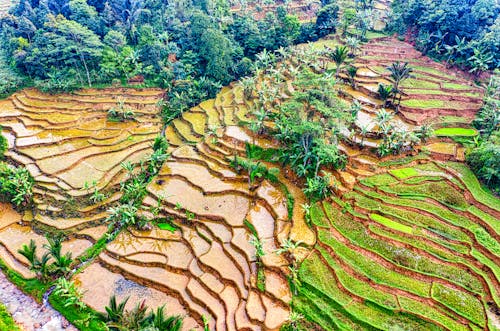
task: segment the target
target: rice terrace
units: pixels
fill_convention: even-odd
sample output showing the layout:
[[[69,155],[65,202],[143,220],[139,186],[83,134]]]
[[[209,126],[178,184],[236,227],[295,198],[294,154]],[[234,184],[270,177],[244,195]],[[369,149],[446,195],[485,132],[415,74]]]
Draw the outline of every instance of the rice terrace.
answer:
[[[495,0],[468,1],[336,0],[183,1],[135,0],[18,0],[0,2],[0,331],[45,330],[173,331],[178,330],[350,330],[500,330],[500,4]]]

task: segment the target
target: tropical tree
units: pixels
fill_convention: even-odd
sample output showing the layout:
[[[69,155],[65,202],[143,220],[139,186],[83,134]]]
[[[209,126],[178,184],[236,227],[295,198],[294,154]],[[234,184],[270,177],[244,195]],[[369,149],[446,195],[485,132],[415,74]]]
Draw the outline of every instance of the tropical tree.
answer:
[[[395,105],[396,101],[396,97],[399,93],[399,100],[401,102],[401,91],[399,88],[400,84],[406,79],[411,77],[411,72],[412,74],[413,69],[408,66],[408,62],[402,62],[397,61],[390,65],[387,69],[391,73],[391,77],[393,84],[393,92],[392,101]],[[398,101],[398,107],[399,103]]]
[[[369,132],[369,128],[368,125],[362,125],[360,128],[361,142],[361,146],[364,146],[364,141],[366,137]]]
[[[351,85],[355,90],[356,87],[356,83],[355,79],[358,69],[357,67],[351,65],[347,67],[346,71],[349,81]]]
[[[384,102],[383,105],[384,109],[387,106],[387,102],[388,100],[393,94],[394,89],[393,86],[387,85],[380,83],[379,82],[378,88],[378,92],[380,99]]]
[[[335,62],[336,66],[335,77],[338,78],[341,66],[345,63],[345,62],[348,57],[349,51],[347,47],[345,46],[337,46],[332,50],[330,50],[329,55],[330,58]]]
[[[473,52],[474,54],[467,59],[468,63],[471,68],[468,72],[474,73],[478,76],[483,72],[487,71],[490,66],[493,62],[494,58],[494,54],[490,52],[480,48],[473,48]]]

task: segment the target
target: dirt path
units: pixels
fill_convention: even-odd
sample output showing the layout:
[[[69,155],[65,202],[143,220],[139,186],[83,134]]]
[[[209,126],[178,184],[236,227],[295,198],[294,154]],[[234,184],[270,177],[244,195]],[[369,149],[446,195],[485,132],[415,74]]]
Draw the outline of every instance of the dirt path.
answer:
[[[58,331],[62,330],[71,331],[78,331],[74,326],[70,325],[68,321],[58,312],[48,305],[40,305],[32,298],[26,295],[8,280],[4,274],[0,271],[0,300],[6,307],[22,330],[27,331]]]

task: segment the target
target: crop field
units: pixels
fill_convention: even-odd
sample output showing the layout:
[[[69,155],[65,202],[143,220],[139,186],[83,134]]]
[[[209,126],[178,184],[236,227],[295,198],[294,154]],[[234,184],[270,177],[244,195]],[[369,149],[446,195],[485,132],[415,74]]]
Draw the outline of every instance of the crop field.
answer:
[[[276,154],[285,147],[270,135],[276,127],[277,109],[302,91],[301,78],[316,79],[322,69],[335,69],[335,63],[321,53],[325,45],[332,47],[341,41],[334,38],[294,48],[288,56],[256,72],[253,89],[246,90],[243,81],[222,88],[215,98],[201,102],[162,127],[160,115],[165,90],[149,88],[80,89],[72,93],[49,95],[28,87],[0,101],[0,121],[8,145],[4,161],[25,168],[33,178],[33,204],[21,214],[2,203],[0,213],[0,260],[26,279],[35,277],[26,258],[18,250],[33,239],[39,248],[47,244],[45,235],[63,238],[62,253],[71,252],[75,261],[70,278],[83,293],[81,300],[91,309],[102,312],[113,294],[121,301],[128,297],[127,309],[144,301],[152,308],[166,305],[169,314],[185,316],[183,330],[288,330],[290,325],[299,330],[497,330],[500,325],[500,200],[485,189],[464,163],[464,148],[448,137],[478,135],[469,125],[480,106],[484,91],[395,38],[375,38],[360,48],[360,55],[350,63],[358,69],[350,85],[344,72],[334,90],[344,110],[358,103],[360,109],[347,130],[339,130],[337,146],[346,158],[345,166],[332,169],[318,165],[332,194],[315,201],[304,194],[304,179],[296,175],[288,163],[278,161]],[[384,141],[379,117],[384,104],[377,93],[378,83],[391,84],[386,67],[397,60],[408,61],[414,70],[412,77],[403,82],[400,113],[387,109],[390,125],[410,131],[425,123],[436,124],[435,136],[421,142],[402,156],[389,154],[381,159],[375,151]],[[112,227],[110,214],[124,206],[135,209],[142,226]],[[273,108],[257,130],[249,125],[260,114],[256,110],[261,95],[274,92],[263,105]],[[155,159],[158,137],[165,138],[165,159]],[[118,120],[109,115],[119,108],[131,114],[128,120]],[[142,173],[148,180],[138,184],[136,196],[130,185]],[[294,313],[300,314],[301,323],[292,325]],[[286,242],[298,245],[283,254]],[[252,147],[262,158],[250,156]],[[253,166],[261,170],[257,175],[249,170]]]
[[[344,328],[350,322],[352,329],[390,329],[396,325],[403,330],[442,330],[496,329],[498,325],[499,283],[498,255],[499,251],[498,200],[484,191],[473,181],[464,180],[471,174],[453,164],[428,162],[411,163],[405,168],[392,168],[360,181],[353,190],[332,201],[325,201],[314,206],[316,210],[311,219],[315,226],[318,238],[313,254],[301,265],[303,292],[293,301],[293,306],[307,316],[317,302],[310,296],[310,292],[330,306],[340,307],[335,313],[325,312],[319,316],[308,315],[326,329]],[[331,279],[329,288],[325,289],[325,279]],[[491,204],[490,198],[497,203]]]

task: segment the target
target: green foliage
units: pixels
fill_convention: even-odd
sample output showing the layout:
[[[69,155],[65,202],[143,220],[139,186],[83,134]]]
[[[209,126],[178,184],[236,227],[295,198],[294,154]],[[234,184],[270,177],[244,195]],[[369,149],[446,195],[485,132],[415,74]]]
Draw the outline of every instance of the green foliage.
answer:
[[[9,313],[4,305],[0,303],[0,330],[16,331],[20,331],[20,329],[14,320],[10,313]]]
[[[135,115],[131,108],[125,104],[125,99],[120,97],[117,102],[116,106],[108,110],[108,119],[115,121],[122,121],[133,120]]]
[[[62,255],[62,240],[58,238],[47,237],[48,245],[43,246],[47,251],[39,258],[36,253],[37,249],[36,243],[32,239],[28,245],[25,244],[17,251],[26,258],[30,265],[30,270],[36,273],[37,278],[46,283],[52,279],[63,276],[67,276],[70,271],[70,266],[73,261],[71,252],[67,252],[66,254]]]
[[[109,215],[106,220],[110,229],[117,229],[131,225],[135,225],[138,220],[137,217],[137,213],[138,209],[131,203],[126,204],[121,204],[116,207],[110,207],[108,210]]]
[[[483,107],[474,121],[474,125],[480,130],[481,135],[481,139],[477,140],[478,145],[467,153],[466,159],[473,172],[495,192],[500,194],[500,113],[499,109],[500,103],[500,75],[497,71],[491,78],[486,92]]]
[[[145,300],[139,303],[130,310],[126,310],[125,307],[129,299],[128,297],[123,301],[118,303],[114,294],[110,299],[108,306],[105,307],[105,313],[100,313],[99,317],[108,327],[112,331],[119,331],[126,330],[130,331],[153,330],[160,330],[179,331],[182,329],[183,317],[179,316],[166,316],[165,310],[164,306],[158,307],[155,312],[153,309],[149,314],[147,312],[148,308],[145,304]]]
[[[0,195],[8,199],[17,206],[27,207],[31,201],[33,195],[32,190],[34,181],[27,169],[23,168],[16,168],[0,161]]]
[[[321,200],[325,198],[329,195],[330,191],[329,183],[330,183],[330,176],[316,176],[314,177],[310,177],[306,178],[306,187],[303,189],[304,193],[310,200],[315,201]]]
[[[314,25],[311,34],[301,33],[302,27],[298,17],[280,5],[266,14],[265,19],[256,20],[252,12],[241,11],[235,14],[229,10],[229,3],[220,1],[207,5],[196,2],[186,2],[178,5],[171,3],[155,1],[95,1],[73,0],[54,5],[37,2],[16,3],[13,7],[11,18],[4,20],[0,30],[2,48],[5,52],[6,62],[14,67],[0,70],[0,78],[6,78],[0,86],[0,96],[25,84],[24,79],[16,79],[15,68],[21,76],[30,77],[41,90],[54,92],[71,90],[79,87],[116,82],[128,83],[132,77],[143,86],[158,86],[167,89],[168,99],[172,101],[177,93],[181,97],[173,103],[183,107],[172,106],[170,113],[196,104],[205,97],[212,97],[219,83],[225,84],[250,73],[251,62],[259,52],[265,49],[271,51],[297,43],[300,34],[302,42],[317,38],[317,31],[333,31],[338,9],[331,6],[324,9],[319,26]],[[192,91],[186,91],[186,84]],[[211,82],[204,85],[203,80]]]
[[[339,6],[335,3],[331,3],[321,8],[317,15],[316,24],[317,36],[321,37],[325,36],[331,33],[335,32],[336,28],[338,24],[338,20]]]
[[[439,1],[419,0],[413,1],[395,0],[391,5],[393,14],[388,29],[403,34],[409,31],[416,31],[412,36],[415,40],[417,48],[430,55],[446,61],[447,63],[469,68],[471,72],[479,72],[498,67],[500,62],[500,21],[499,17],[500,6],[496,0],[454,1]]]
[[[82,302],[83,296],[83,292],[76,286],[74,282],[66,280],[65,278],[61,277],[56,282],[54,291],[54,295],[55,295],[63,299],[64,303],[64,307],[68,307],[73,306],[81,310],[87,306]]]

